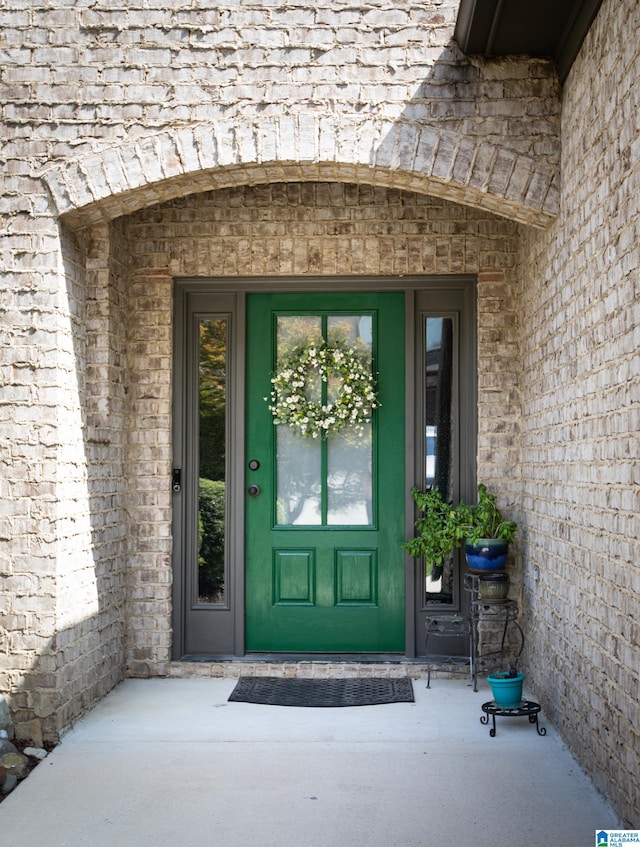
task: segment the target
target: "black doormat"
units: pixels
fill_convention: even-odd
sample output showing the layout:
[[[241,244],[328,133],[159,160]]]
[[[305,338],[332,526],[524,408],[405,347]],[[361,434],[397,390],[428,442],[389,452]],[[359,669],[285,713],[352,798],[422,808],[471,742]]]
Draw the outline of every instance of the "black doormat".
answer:
[[[231,701],[283,706],[322,707],[326,708],[337,707],[375,705],[399,702],[415,702],[411,678],[357,678],[323,679],[256,677],[241,677],[228,699]]]

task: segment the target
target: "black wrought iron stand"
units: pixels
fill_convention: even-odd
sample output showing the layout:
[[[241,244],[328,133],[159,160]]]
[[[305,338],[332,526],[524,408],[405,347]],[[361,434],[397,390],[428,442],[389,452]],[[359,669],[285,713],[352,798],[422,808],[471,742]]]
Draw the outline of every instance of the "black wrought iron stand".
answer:
[[[481,723],[487,725],[489,722],[489,717],[492,716],[492,727],[490,730],[490,736],[495,738],[496,732],[496,716],[507,717],[528,717],[530,723],[535,725],[538,735],[542,736],[546,735],[546,728],[542,727],[538,724],[538,715],[541,710],[541,705],[533,701],[523,700],[517,707],[511,708],[504,708],[497,705],[495,701],[490,701],[483,704],[481,708],[484,713],[480,718]]]
[[[460,615],[432,614],[427,616],[425,627],[426,631],[426,657],[428,665],[427,688],[429,688],[432,667],[447,671],[452,674],[469,674],[473,683],[473,691],[477,692],[477,676],[479,670],[486,672],[504,667],[507,636],[510,627],[514,626],[519,642],[516,652],[511,661],[515,665],[522,653],[524,646],[524,633],[518,621],[518,603],[512,600],[490,601],[480,599],[478,595],[478,575],[467,573],[464,578],[464,588],[469,594],[469,613],[465,616]],[[438,638],[451,639],[468,639],[468,655],[442,655],[430,653],[431,641]],[[479,626],[481,622],[489,631],[495,629],[500,640],[499,648],[480,651]]]
[[[504,667],[506,637],[510,626],[514,627],[519,639],[519,647],[512,660],[515,666],[522,653],[524,646],[524,633],[518,621],[519,610],[517,602],[512,600],[496,601],[488,601],[480,599],[478,595],[478,574],[466,573],[464,579],[464,589],[470,593],[470,627],[471,643],[470,647],[472,668],[473,690],[477,692],[477,673],[479,668],[484,671],[489,671]],[[480,653],[480,642],[478,629],[481,622],[502,631],[499,649]]]

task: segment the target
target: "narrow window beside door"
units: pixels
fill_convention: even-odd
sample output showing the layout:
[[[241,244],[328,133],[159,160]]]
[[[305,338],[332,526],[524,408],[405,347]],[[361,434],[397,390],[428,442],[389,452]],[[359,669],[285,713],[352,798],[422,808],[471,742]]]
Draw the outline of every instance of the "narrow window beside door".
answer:
[[[197,604],[218,604],[225,603],[226,580],[225,553],[226,453],[227,419],[227,389],[228,321],[224,318],[199,320],[198,414],[199,478],[198,489]]]
[[[425,364],[424,381],[425,461],[424,491],[437,486],[446,501],[453,497],[453,459],[453,424],[454,358],[454,326],[452,318],[425,316],[423,326],[424,360]],[[455,568],[453,557],[449,557],[443,567],[425,572],[425,586],[426,602],[430,604],[453,604],[455,592]]]

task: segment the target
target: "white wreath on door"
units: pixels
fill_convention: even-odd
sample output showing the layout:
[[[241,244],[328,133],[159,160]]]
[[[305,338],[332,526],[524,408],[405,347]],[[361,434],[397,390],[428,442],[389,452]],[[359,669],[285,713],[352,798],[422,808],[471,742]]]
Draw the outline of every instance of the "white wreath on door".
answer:
[[[266,398],[276,425],[283,424],[289,425],[303,435],[315,438],[337,432],[348,426],[362,431],[364,424],[370,422],[373,410],[379,406],[375,380],[370,367],[370,354],[350,347],[342,342],[334,344],[326,344],[296,347],[282,362],[271,378],[272,388],[270,398]],[[313,383],[318,384],[318,375],[324,384],[336,376],[342,381],[334,401],[325,403],[311,397]]]

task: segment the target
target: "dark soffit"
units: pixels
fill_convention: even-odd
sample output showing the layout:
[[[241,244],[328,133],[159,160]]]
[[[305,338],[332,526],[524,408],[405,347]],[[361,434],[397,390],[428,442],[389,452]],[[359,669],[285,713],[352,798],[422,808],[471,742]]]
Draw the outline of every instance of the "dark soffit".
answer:
[[[600,7],[602,0],[461,0],[456,23],[454,38],[465,54],[487,56],[525,55],[555,59],[561,83],[565,80],[587,33]]]

